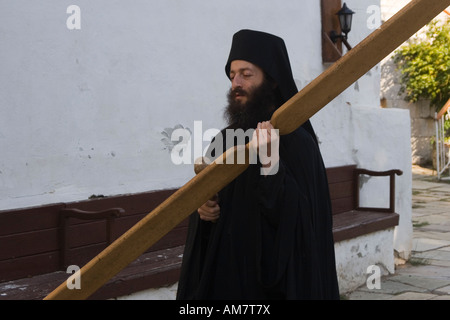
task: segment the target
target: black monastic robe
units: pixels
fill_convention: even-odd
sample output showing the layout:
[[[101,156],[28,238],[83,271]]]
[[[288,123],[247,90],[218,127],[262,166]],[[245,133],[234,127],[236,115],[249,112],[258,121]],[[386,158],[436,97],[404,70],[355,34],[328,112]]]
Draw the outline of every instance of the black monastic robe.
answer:
[[[177,299],[339,299],[339,293],[336,273],[331,208],[326,172],[314,131],[309,120],[291,134],[281,136],[279,149],[280,161],[277,174],[264,176],[260,173],[261,163],[252,164],[239,176],[219,192],[220,217],[215,223],[202,221],[197,212],[191,214],[177,295]],[[236,60],[245,60],[260,66],[277,84],[284,103],[298,92],[293,76],[286,47],[282,38],[263,32],[250,30],[241,30],[234,35],[225,73],[229,77],[231,61]],[[212,160],[227,149],[230,139],[214,139],[207,154]]]
[[[336,274],[332,222],[331,205],[325,167],[316,141],[302,126],[290,134],[280,137],[280,159],[278,173],[265,176],[260,173],[261,163],[252,164],[239,176],[219,192],[220,218],[214,223],[201,220],[196,211],[190,216],[189,227],[176,299],[340,299]],[[215,150],[224,150],[213,143],[209,149],[213,158],[220,155],[214,155]]]

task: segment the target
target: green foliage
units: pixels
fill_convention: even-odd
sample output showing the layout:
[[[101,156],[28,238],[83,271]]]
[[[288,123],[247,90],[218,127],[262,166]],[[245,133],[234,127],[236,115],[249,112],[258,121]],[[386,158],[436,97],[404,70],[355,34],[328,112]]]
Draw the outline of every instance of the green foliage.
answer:
[[[414,38],[406,45],[397,50],[393,58],[396,65],[401,72],[401,88],[400,93],[405,93],[405,99],[411,102],[416,102],[421,98],[430,100],[431,105],[435,107],[436,111],[440,110],[450,98],[450,19],[443,23],[436,21],[432,21],[428,26],[428,30],[425,38]]]

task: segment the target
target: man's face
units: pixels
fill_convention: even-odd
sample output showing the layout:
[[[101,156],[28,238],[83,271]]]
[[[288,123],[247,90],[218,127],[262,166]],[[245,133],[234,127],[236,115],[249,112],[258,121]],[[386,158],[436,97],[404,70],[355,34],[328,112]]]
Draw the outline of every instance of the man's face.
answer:
[[[230,64],[230,77],[232,85],[227,95],[228,104],[224,112],[224,116],[231,128],[240,128],[246,130],[250,128],[256,128],[258,122],[269,120],[276,108],[280,106],[282,102],[276,84],[265,75],[263,70],[257,66],[246,61],[236,60]]]
[[[235,60],[231,62],[230,69],[231,90],[232,94],[231,98],[243,105],[247,102],[254,89],[258,87],[263,83],[264,79],[264,73],[262,69],[255,65],[249,62],[242,60]]]

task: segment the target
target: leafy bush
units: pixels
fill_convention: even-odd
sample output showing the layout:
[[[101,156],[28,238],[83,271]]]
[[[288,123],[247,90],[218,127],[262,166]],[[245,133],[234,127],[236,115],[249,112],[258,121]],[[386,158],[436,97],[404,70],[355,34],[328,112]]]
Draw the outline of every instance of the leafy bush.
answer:
[[[429,100],[438,112],[450,98],[450,18],[443,23],[435,20],[428,24],[428,28],[425,38],[416,37],[410,40],[408,44],[403,46],[395,52],[393,58],[397,67],[401,72],[401,88],[400,93],[405,93],[405,100],[412,102],[416,102],[421,98]]]

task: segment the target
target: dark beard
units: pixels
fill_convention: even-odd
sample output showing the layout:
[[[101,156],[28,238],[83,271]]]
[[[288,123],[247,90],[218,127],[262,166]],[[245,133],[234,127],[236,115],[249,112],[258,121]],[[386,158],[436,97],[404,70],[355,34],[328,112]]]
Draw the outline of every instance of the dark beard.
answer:
[[[225,119],[231,129],[241,129],[246,130],[252,128],[256,128],[258,122],[269,121],[273,113],[282,103],[278,88],[274,88],[273,82],[265,79],[261,85],[253,89],[250,93],[239,88],[232,90],[231,87],[227,95],[228,105],[224,112]],[[236,92],[247,95],[247,103],[242,103],[234,99]]]

